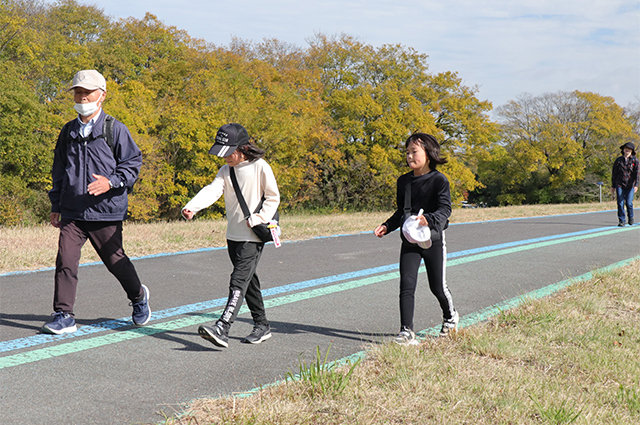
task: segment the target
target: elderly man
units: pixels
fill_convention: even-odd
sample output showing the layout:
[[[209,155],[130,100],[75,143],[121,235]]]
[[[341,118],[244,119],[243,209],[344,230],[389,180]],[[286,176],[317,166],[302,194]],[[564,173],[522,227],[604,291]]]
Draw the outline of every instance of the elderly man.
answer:
[[[76,73],[71,84],[78,117],[68,123],[62,128],[55,148],[52,175],[53,186],[48,195],[52,204],[50,221],[53,226],[60,229],[55,275],[54,312],[52,320],[43,326],[43,332],[55,334],[71,333],[77,330],[73,309],[76,297],[77,277],[82,247],[88,239],[108,269],[121,284],[133,306],[132,320],[135,325],[144,325],[149,321],[151,313],[148,305],[149,291],[140,281],[134,266],[123,250],[122,239],[122,224],[127,215],[128,193],[137,179],[142,162],[141,153],[126,126],[103,112],[102,107],[107,92],[105,78],[96,70],[84,70]]]

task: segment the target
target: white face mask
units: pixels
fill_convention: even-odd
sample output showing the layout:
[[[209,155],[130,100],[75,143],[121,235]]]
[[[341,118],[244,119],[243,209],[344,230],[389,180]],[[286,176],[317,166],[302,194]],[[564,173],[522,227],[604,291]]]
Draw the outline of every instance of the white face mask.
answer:
[[[78,113],[79,115],[87,117],[98,111],[99,109],[98,101],[94,102],[88,103],[76,103],[74,107],[74,108]]]

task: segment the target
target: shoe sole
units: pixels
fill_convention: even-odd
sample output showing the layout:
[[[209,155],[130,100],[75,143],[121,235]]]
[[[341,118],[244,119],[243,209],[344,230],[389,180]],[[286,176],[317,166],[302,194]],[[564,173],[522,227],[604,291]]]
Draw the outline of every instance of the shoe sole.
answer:
[[[219,347],[226,348],[228,348],[228,343],[224,341],[219,338],[214,334],[210,332],[209,331],[206,327],[200,326],[198,329],[198,333],[202,338],[207,340],[215,345]]]
[[[458,329],[457,322],[453,328],[449,329],[449,331],[445,333],[441,332],[439,333],[439,337],[445,337],[450,336],[454,333],[456,333]]]
[[[136,323],[132,317],[132,322],[137,326],[141,326],[145,325],[150,321],[151,315],[151,310],[149,306],[150,292],[148,288],[143,284],[142,286],[145,292],[147,303],[147,307],[149,311],[149,314],[146,320],[142,323]]]
[[[76,331],[77,331],[77,326],[73,325],[75,326],[65,328],[58,331],[49,328],[45,326],[43,326],[42,331],[45,333],[57,335],[61,335],[67,333],[72,333]]]
[[[263,335],[259,340],[253,341],[250,340],[246,338],[245,338],[241,341],[245,343],[255,344],[259,344],[264,341],[270,338],[271,338],[272,334],[270,332],[269,334]]]

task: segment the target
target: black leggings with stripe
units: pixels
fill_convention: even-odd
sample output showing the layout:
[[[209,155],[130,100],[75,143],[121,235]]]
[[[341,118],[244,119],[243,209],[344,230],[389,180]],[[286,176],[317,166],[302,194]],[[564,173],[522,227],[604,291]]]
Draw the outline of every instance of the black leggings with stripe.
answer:
[[[455,311],[453,304],[452,296],[446,283],[446,245],[444,232],[442,232],[442,239],[432,242],[432,246],[427,249],[423,249],[418,246],[403,241],[400,256],[400,306],[401,326],[405,326],[413,330],[413,323],[415,304],[415,294],[421,260],[424,260],[431,292],[435,295],[442,309],[444,320],[451,319]]]

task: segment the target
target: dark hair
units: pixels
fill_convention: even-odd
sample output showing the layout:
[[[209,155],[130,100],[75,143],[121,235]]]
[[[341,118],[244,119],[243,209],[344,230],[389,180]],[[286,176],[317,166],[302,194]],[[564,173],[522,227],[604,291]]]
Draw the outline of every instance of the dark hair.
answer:
[[[254,143],[248,143],[238,146],[237,150],[244,155],[245,159],[251,162],[264,157],[265,150],[258,148]]]
[[[440,150],[440,146],[434,136],[424,133],[414,133],[406,140],[405,147],[408,148],[410,143],[415,143],[421,146],[425,151],[429,160],[431,169],[435,171],[437,164],[444,164],[448,162],[445,158],[441,157]]]

